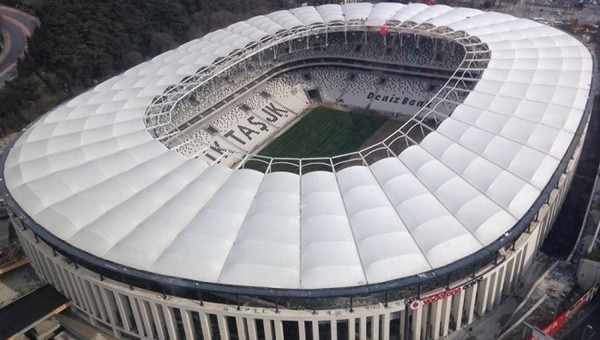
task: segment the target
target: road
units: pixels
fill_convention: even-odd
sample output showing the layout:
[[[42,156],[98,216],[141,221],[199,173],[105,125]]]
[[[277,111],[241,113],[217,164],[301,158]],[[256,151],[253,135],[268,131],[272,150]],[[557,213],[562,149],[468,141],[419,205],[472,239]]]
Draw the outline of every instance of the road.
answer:
[[[35,17],[27,13],[23,12],[11,7],[4,6],[0,6],[0,16],[2,24],[0,28],[1,32],[4,36],[4,48],[0,54],[0,85],[9,79],[15,77],[17,73],[16,66],[16,61],[22,54],[26,47],[27,37],[31,35],[35,27],[39,25],[39,20]]]
[[[517,17],[530,18],[542,18],[548,21],[553,22],[559,21],[566,22],[574,19],[578,20],[579,25],[592,25],[597,23],[600,19],[599,10],[600,10],[600,6],[597,5],[587,4],[581,9],[577,9],[573,7],[566,7],[559,4],[551,5],[539,5],[530,0],[520,0],[516,5],[507,7],[504,11]]]
[[[600,295],[597,295],[587,307],[575,316],[575,320],[570,321],[565,330],[561,333],[557,339],[562,340],[568,340],[573,339],[577,340],[582,339],[587,340],[600,339]]]
[[[70,304],[69,300],[51,286],[47,284],[12,303],[0,309],[0,318],[3,322],[0,332],[0,338],[6,339],[40,321],[58,313]]]

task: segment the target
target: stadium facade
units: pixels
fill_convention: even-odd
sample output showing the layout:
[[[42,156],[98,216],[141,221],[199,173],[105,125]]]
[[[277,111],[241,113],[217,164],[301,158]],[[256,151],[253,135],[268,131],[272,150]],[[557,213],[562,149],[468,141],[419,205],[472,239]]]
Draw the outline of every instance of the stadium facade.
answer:
[[[593,60],[587,48],[566,33],[532,21],[498,13],[444,6],[359,3],[298,8],[249,19],[180,46],[105,82],[42,116],[15,139],[2,159],[2,191],[21,242],[37,273],[69,298],[90,322],[120,337],[208,339],[439,339],[490,312],[517,287],[552,225],[576,170],[589,116]],[[410,131],[400,129],[373,147],[355,153],[319,159],[273,159],[254,155],[270,136],[292,123],[313,101],[411,116]],[[414,88],[403,76],[443,79]],[[264,164],[264,172],[247,169],[249,161]],[[276,171],[281,163],[297,168],[296,172]]]

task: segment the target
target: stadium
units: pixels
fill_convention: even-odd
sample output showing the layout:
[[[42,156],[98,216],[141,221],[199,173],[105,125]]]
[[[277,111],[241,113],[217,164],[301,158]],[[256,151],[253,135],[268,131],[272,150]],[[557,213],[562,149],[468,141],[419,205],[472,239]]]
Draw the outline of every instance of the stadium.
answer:
[[[385,3],[357,3],[286,9],[237,23],[158,56],[100,84],[40,117],[15,138],[2,159],[2,192],[19,237],[37,273],[66,296],[91,323],[119,338],[202,339],[439,339],[491,312],[512,291],[537,253],[560,208],[577,165],[591,109],[590,93],[594,63],[588,48],[564,32],[536,22],[499,13],[437,5]]]

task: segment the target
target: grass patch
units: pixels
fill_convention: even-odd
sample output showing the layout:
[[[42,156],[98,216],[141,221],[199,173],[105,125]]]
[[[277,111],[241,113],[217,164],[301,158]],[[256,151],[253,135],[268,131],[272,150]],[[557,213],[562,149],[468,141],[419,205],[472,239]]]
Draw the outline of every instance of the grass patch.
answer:
[[[587,258],[593,261],[600,262],[600,246],[596,246],[591,252],[586,255],[586,259]]]
[[[349,113],[319,106],[310,112],[298,122],[264,148],[258,155],[270,157],[302,158],[323,157],[329,157],[356,151],[374,132],[386,122],[386,118]],[[266,170],[266,164],[251,160],[246,163],[246,167],[262,171]],[[280,164],[272,170],[297,172],[298,167],[291,164]],[[319,170],[319,165],[315,165],[315,170]],[[324,165],[323,170],[328,169]]]
[[[262,150],[259,154],[271,157],[289,157],[294,158],[327,157],[356,151],[386,120],[385,118],[348,113],[323,107],[317,107],[283,134]]]

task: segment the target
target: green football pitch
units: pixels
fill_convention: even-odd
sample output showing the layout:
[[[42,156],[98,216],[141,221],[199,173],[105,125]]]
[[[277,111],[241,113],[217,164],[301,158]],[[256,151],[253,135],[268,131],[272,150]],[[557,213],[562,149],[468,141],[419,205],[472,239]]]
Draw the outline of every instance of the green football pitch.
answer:
[[[345,112],[323,107],[317,107],[310,112],[281,135],[260,151],[259,155],[270,157],[300,158],[327,157],[348,153],[355,151],[380,127],[388,120],[384,118]],[[264,171],[264,167],[255,161],[248,161],[246,167]],[[280,170],[295,171],[292,169],[282,169]]]

